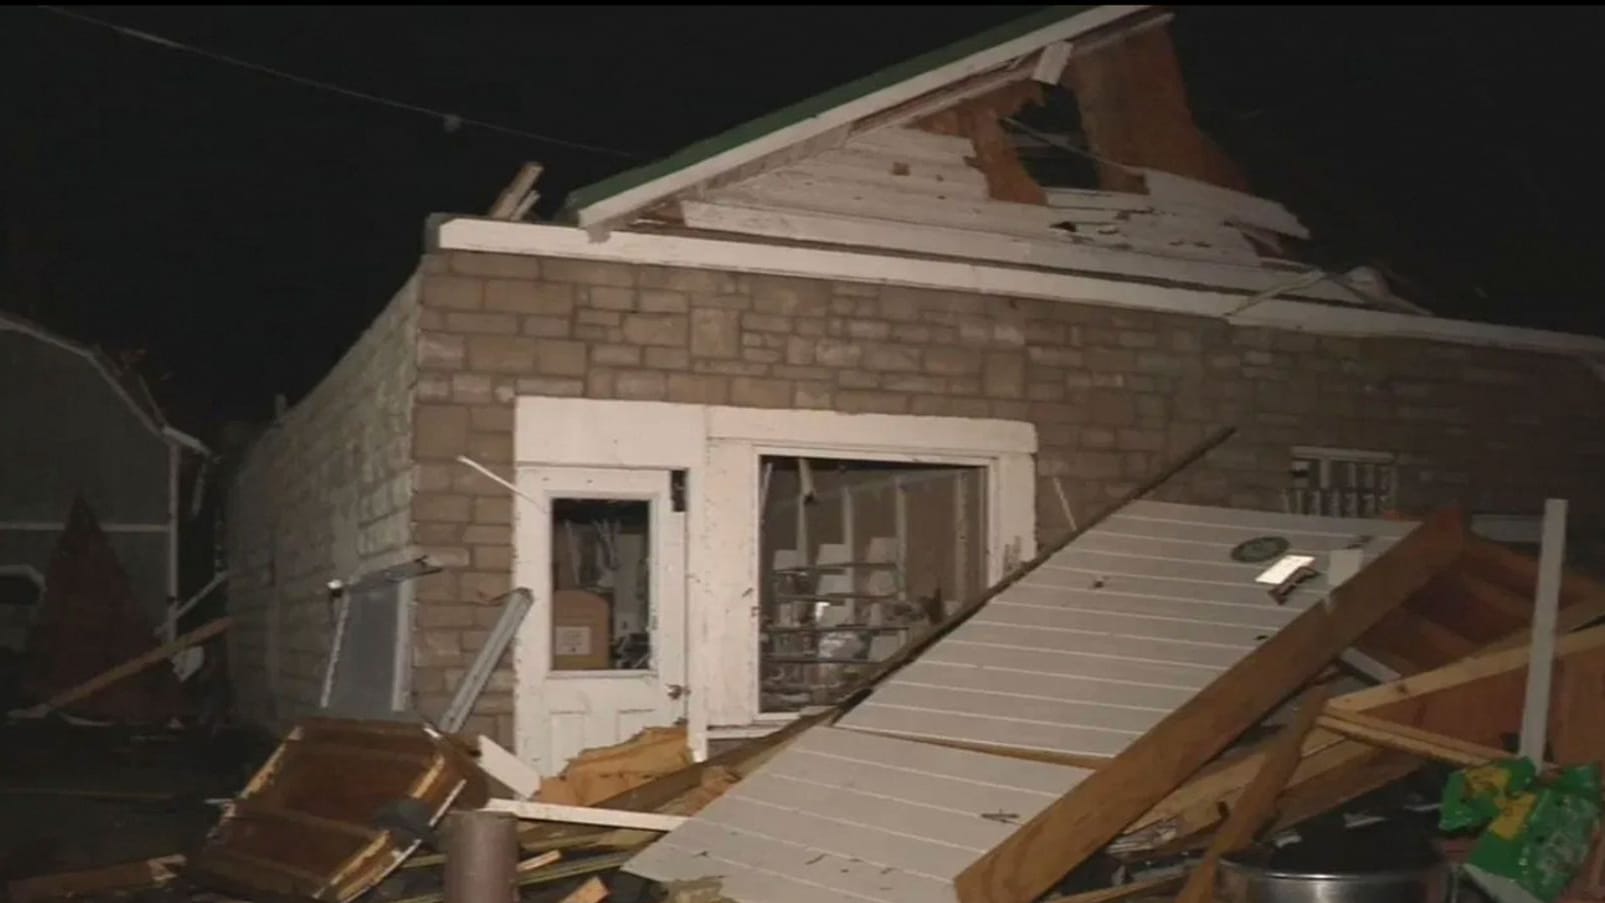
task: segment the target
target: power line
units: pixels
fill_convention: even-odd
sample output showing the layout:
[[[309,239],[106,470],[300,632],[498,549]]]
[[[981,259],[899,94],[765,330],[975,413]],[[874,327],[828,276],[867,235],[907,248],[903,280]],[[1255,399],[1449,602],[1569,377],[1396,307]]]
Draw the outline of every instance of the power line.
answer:
[[[384,106],[429,116],[443,121],[449,129],[464,125],[474,126],[490,131],[549,144],[633,159],[644,159],[646,155],[638,152],[536,133],[428,107],[383,97],[288,72],[225,54],[187,44],[159,35],[125,26],[76,11],[48,5],[37,5],[40,10],[83,23],[111,30],[123,36],[173,50],[190,53],[213,61],[292,82],[301,85]]]

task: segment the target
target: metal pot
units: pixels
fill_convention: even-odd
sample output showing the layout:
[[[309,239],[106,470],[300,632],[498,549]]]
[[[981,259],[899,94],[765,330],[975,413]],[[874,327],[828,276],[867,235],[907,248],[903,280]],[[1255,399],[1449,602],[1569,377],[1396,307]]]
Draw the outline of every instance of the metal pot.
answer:
[[[1452,869],[1446,861],[1440,859],[1388,869],[1346,872],[1316,872],[1287,870],[1251,864],[1240,860],[1222,859],[1217,870],[1216,899],[1222,903],[1446,903],[1452,899],[1453,882]]]

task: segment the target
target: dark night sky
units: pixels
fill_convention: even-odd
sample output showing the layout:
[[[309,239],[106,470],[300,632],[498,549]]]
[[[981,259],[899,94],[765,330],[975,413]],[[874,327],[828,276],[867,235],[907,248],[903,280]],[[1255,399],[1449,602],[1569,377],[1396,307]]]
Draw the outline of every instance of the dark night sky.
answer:
[[[160,393],[202,434],[216,417],[264,417],[277,391],[297,399],[326,371],[397,288],[419,252],[425,215],[437,211],[481,212],[526,158],[546,164],[541,189],[547,200],[631,164],[632,160],[464,127],[254,74],[27,7],[0,8],[0,239],[12,308],[105,347],[147,348]],[[1592,214],[1601,196],[1596,91],[1605,69],[1594,43],[1602,17],[1591,9],[1458,7],[1397,9],[1179,8],[1175,31],[1199,121],[1242,163],[1256,189],[1297,211],[1341,261],[1385,263],[1401,292],[1444,314],[1605,335],[1605,264]],[[658,156],[759,114],[1028,11],[1033,7],[530,7],[265,8],[74,7],[99,18],[345,87],[525,130]]]

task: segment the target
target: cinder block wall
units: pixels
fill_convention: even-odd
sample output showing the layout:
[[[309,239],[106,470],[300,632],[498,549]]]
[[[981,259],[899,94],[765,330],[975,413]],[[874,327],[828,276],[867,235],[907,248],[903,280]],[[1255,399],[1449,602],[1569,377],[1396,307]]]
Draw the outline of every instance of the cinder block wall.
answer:
[[[1546,493],[1570,497],[1576,520],[1599,525],[1605,496],[1605,386],[1581,364],[1562,358],[1407,340],[1334,338],[1230,326],[1217,320],[1093,306],[847,283],[543,258],[454,253],[425,258],[417,351],[415,539],[450,569],[420,587],[414,686],[422,712],[437,715],[496,618],[495,598],[510,589],[511,505],[507,491],[453,461],[464,452],[511,479],[513,398],[522,394],[1029,420],[1040,430],[1038,521],[1045,541],[1067,526],[1049,478],[1060,477],[1078,518],[1084,520],[1220,425],[1236,424],[1241,433],[1156,495],[1174,501],[1279,509],[1294,445],[1353,447],[1398,453],[1401,505],[1410,510],[1457,502],[1473,510],[1535,511]],[[469,728],[511,742],[512,679],[509,655],[483,695]]]
[[[411,553],[412,427],[419,305],[417,277],[412,278],[320,384],[259,438],[246,454],[228,491],[226,539],[231,576],[228,594],[233,622],[227,637],[238,715],[257,726],[279,730],[316,707],[332,632],[326,581],[407,560]]]

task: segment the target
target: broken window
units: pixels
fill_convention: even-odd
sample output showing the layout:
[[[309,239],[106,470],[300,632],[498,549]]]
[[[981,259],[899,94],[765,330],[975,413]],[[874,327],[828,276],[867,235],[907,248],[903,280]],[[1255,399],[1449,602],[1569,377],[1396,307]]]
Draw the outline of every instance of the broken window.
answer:
[[[832,702],[859,676],[932,627],[983,587],[986,554],[984,472],[978,468],[831,459],[764,457],[761,468],[760,603],[760,710],[779,713]]]
[[[559,498],[552,501],[552,669],[558,671],[593,670],[643,670],[651,668],[652,583],[649,558],[651,502],[637,499]]]
[[[1395,507],[1397,481],[1395,458],[1391,453],[1348,449],[1297,447],[1293,450],[1290,485],[1285,495],[1285,509],[1292,513],[1337,517],[1379,517]]]

